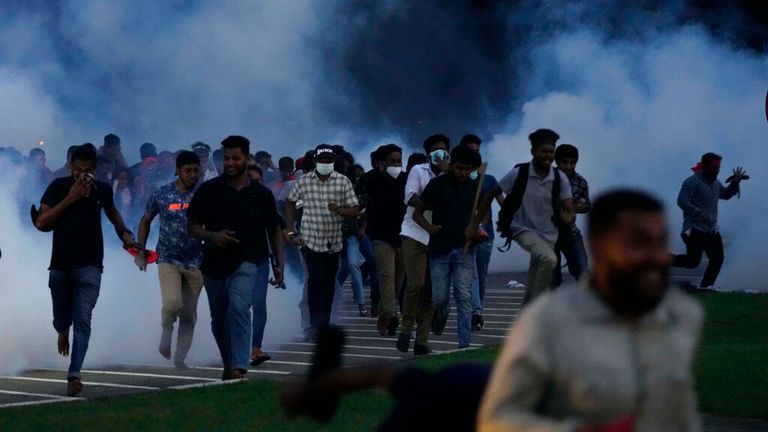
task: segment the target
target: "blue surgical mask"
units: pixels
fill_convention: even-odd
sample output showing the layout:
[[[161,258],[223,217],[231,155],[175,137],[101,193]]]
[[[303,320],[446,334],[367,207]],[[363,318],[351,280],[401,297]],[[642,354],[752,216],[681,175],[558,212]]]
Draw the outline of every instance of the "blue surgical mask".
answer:
[[[477,179],[479,176],[478,170],[475,170],[471,172],[469,176],[471,180],[477,180]]]
[[[324,176],[329,175],[333,172],[334,168],[334,164],[332,163],[317,163],[316,166],[316,170],[318,174]]]
[[[431,163],[436,166],[440,161],[447,159],[449,159],[449,153],[446,151],[442,149],[438,149],[433,151],[429,154]]]

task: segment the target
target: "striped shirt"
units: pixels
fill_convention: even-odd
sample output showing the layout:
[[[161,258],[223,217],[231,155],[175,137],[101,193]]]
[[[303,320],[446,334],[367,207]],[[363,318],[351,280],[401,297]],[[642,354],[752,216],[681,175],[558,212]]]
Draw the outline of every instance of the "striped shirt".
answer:
[[[330,211],[327,206],[332,203],[344,208],[357,206],[359,203],[350,180],[345,176],[334,171],[325,181],[321,181],[316,172],[314,171],[305,175],[297,180],[288,198],[291,202],[303,201],[302,230],[302,238],[306,247],[315,252],[339,252],[343,249],[342,229],[343,217]]]

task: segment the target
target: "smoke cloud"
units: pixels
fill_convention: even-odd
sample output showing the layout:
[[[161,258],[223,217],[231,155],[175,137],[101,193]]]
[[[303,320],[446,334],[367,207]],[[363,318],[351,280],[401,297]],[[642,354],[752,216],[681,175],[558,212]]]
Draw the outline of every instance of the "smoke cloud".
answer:
[[[0,131],[0,146],[13,145],[25,152],[44,139],[50,167],[59,168],[68,145],[99,141],[108,132],[120,134],[129,163],[138,159],[138,146],[146,140],[171,151],[201,140],[214,144],[233,132],[251,138],[254,149],[297,156],[322,141],[346,144],[365,167],[374,145],[393,141],[417,151],[425,136],[441,130],[456,140],[467,131],[485,137],[483,152],[493,174],[500,178],[514,163],[529,160],[527,134],[539,127],[551,128],[582,150],[578,169],[590,182],[593,194],[620,185],[638,186],[659,195],[668,206],[673,249],[684,250],[677,236],[682,217],[674,202],[680,185],[702,153],[712,150],[723,155],[723,177],[736,165],[746,166],[752,178],[744,184],[742,198],[721,203],[720,227],[726,244],[726,260],[720,282],[725,289],[765,290],[767,252],[760,240],[766,228],[768,186],[755,162],[768,160],[763,100],[766,88],[768,15],[752,2],[560,1],[389,1],[253,2],[238,0],[216,3],[195,1],[119,3],[89,0],[75,2],[60,0],[0,4],[0,115],[5,121]],[[35,232],[17,205],[39,201],[39,196],[19,196],[21,173],[6,165],[0,167],[0,296],[1,369],[8,370],[66,364],[55,356],[46,270],[50,252],[50,235]],[[157,362],[160,297],[155,273],[140,274],[106,229],[107,247],[101,296],[94,313],[94,333],[87,364],[116,361]],[[267,343],[277,343],[298,332],[298,282],[286,292],[270,290]],[[191,361],[216,361],[216,351],[208,325],[208,307],[203,294]],[[510,254],[493,256],[492,270],[524,270],[528,258],[514,248]]]

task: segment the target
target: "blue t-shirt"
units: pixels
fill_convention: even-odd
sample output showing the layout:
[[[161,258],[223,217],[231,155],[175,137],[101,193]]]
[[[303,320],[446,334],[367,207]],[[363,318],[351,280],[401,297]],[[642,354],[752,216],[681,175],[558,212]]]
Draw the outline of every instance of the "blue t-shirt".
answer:
[[[151,196],[147,203],[145,214],[151,218],[159,214],[160,220],[160,232],[157,249],[159,263],[167,263],[186,270],[199,268],[201,264],[203,251],[203,242],[194,238],[187,234],[187,209],[194,193],[178,191],[175,181],[162,187]]]

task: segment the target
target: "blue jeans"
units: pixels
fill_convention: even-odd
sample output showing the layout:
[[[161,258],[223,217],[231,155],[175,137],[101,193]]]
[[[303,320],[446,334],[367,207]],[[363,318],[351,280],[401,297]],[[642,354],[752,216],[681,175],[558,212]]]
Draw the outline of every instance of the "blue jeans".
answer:
[[[483,302],[486,289],[488,274],[488,269],[493,248],[493,240],[489,240],[475,245],[475,258],[476,270],[472,282],[472,300],[473,314],[482,315],[483,309]]]
[[[352,277],[351,278],[354,300],[356,304],[364,306],[362,273],[360,267],[363,262],[363,256],[360,250],[360,243],[355,235],[351,235],[344,239],[344,249],[340,257],[339,270],[337,274],[337,282],[342,287],[348,276]]]
[[[468,347],[470,342],[470,329],[472,308],[471,293],[471,286],[473,275],[475,271],[475,259],[474,248],[470,249],[466,255],[463,248],[458,248],[447,253],[437,254],[429,254],[432,285],[432,299],[434,310],[435,320],[439,322],[439,327],[443,328],[449,315],[450,307],[449,294],[452,286],[457,309],[457,323],[459,348]]]
[[[70,365],[67,378],[80,378],[80,373],[89,344],[91,325],[92,312],[95,306],[100,292],[101,270],[94,266],[90,266],[67,271],[51,270],[49,274],[49,286],[51,293],[53,308],[53,326],[59,334],[68,333],[70,326],[74,327],[71,354]]]
[[[555,254],[557,258],[557,266],[553,273],[551,281],[551,287],[557,287],[561,285],[563,281],[561,269],[561,254],[566,258],[569,272],[574,278],[578,280],[582,274],[588,270],[588,258],[581,233],[577,230],[572,230],[571,227],[559,229],[558,239],[555,245]]]
[[[235,271],[226,276],[210,275],[204,275],[204,283],[209,303],[212,321],[211,326],[224,365],[240,369],[247,370],[250,362],[251,334],[252,329],[250,311],[253,293],[261,266],[248,262],[243,262]],[[268,268],[266,259],[263,266]]]
[[[378,270],[376,264],[376,260],[374,248],[371,239],[366,235],[360,244],[360,250],[365,260],[365,265],[368,266],[369,274],[370,295],[371,305],[378,305],[380,298],[378,275]]]
[[[252,329],[252,338],[251,347],[262,347],[265,326],[267,321],[267,315],[266,300],[268,288],[268,283],[270,271],[270,266],[268,260],[263,260],[258,266],[255,283],[252,294],[252,306],[253,310]]]

